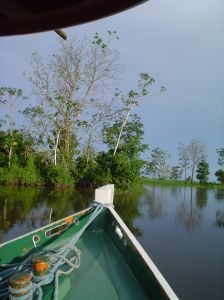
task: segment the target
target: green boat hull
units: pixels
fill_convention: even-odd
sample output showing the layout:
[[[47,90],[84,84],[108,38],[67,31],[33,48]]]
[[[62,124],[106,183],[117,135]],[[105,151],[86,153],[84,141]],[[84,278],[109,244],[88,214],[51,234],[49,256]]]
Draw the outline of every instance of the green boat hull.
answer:
[[[167,283],[163,284],[163,281],[150,266],[148,261],[137,242],[134,238],[122,224],[119,218],[113,208],[103,208],[96,218],[90,223],[91,216],[94,214],[95,209],[91,208],[74,215],[66,218],[7,243],[3,244],[0,248],[0,264],[19,263],[23,261],[33,253],[41,251],[48,253],[66,245],[81,229],[83,233],[76,243],[76,247],[81,251],[81,263],[79,267],[68,275],[64,275],[59,277],[58,299],[76,299],[80,300],[87,299],[105,299],[109,300],[118,299],[177,299],[174,293],[167,288]],[[43,293],[42,299],[47,300],[53,299],[55,286],[54,281],[42,287]],[[0,273],[5,270],[5,266],[1,266]]]

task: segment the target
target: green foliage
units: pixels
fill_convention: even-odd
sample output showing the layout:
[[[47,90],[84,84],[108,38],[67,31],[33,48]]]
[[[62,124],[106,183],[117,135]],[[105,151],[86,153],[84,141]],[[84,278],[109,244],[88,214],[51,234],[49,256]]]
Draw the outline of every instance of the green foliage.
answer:
[[[113,181],[113,182],[117,188],[122,190],[126,190],[139,181],[142,167],[143,167],[144,163],[144,161],[136,157],[132,159],[130,159],[127,153],[123,152],[118,152],[116,156],[113,157],[111,169],[111,173]]]
[[[155,163],[151,161],[146,161],[144,167],[145,167],[144,169],[144,173],[149,176],[153,178],[156,178],[156,167]]]
[[[13,151],[11,159],[12,164],[16,162],[19,166],[24,167],[25,167],[27,162],[27,158],[33,153],[34,149],[34,140],[31,135],[27,132],[22,130],[14,130],[10,133],[9,131],[0,131],[0,167],[4,167],[8,166],[8,154],[10,150],[10,147],[13,147]]]
[[[5,88],[0,88],[0,105],[7,105],[8,111],[5,131],[0,131],[0,171],[0,182],[4,183],[24,185],[37,184],[66,185],[76,184],[82,187],[97,187],[111,182],[115,184],[117,188],[125,190],[138,182],[145,162],[141,159],[141,155],[149,146],[143,143],[144,134],[143,125],[138,115],[133,113],[134,108],[138,106],[142,99],[148,95],[155,81],[147,72],[140,73],[136,88],[129,90],[125,97],[118,89],[112,99],[104,95],[105,86],[111,86],[111,80],[117,79],[119,54],[116,49],[111,48],[111,42],[118,38],[116,31],[108,31],[108,39],[103,39],[97,32],[91,42],[87,41],[70,40],[66,43],[61,43],[57,53],[45,58],[36,53],[31,56],[30,70],[26,75],[34,93],[37,97],[37,102],[30,105],[23,111],[23,116],[32,123],[32,135],[25,131],[17,130],[14,121],[19,98],[24,100],[23,91],[19,89]],[[103,152],[96,152],[94,147],[98,140],[103,142],[107,149]],[[165,87],[161,87],[160,92],[165,91]]]
[[[3,169],[4,171],[0,173],[0,181],[3,185],[4,184],[18,185],[20,181],[21,173],[22,173],[20,167],[17,165],[12,164],[9,168],[7,167]]]
[[[93,184],[96,187],[113,182],[113,180],[111,170],[111,155],[110,151],[106,152],[99,152],[95,160],[96,164],[94,170],[94,174],[92,174]]]
[[[208,181],[209,169],[209,165],[206,161],[202,160],[204,161],[199,162],[198,167],[196,171],[197,174],[196,177],[202,184],[207,182]]]
[[[177,180],[179,180],[181,178],[182,172],[181,167],[179,166],[174,166],[171,168],[170,179]]]
[[[6,133],[4,131],[0,131],[0,167],[6,167],[8,164],[8,156],[7,152],[8,146],[8,139]]]
[[[34,163],[34,158],[35,157],[31,156],[27,159],[26,165],[24,168],[20,168],[21,172],[20,179],[20,184],[25,185],[39,185],[44,183],[43,179],[40,175]]]
[[[224,166],[224,148],[219,148],[217,149],[216,149],[218,156],[218,163],[221,167]]]
[[[143,127],[145,126],[141,123],[139,115],[134,114],[132,115],[131,115],[123,130],[120,142],[119,147],[118,146],[119,151],[124,151],[128,156],[130,158],[137,156],[142,152],[144,152],[148,147],[148,145],[142,143],[142,141],[144,136],[144,132]],[[117,142],[122,124],[122,120],[118,119],[115,123],[110,126],[105,126],[103,129],[103,139],[104,143],[106,143],[110,150],[113,150]]]
[[[8,99],[6,98],[11,97],[23,97],[23,99],[27,98],[23,96],[23,92],[22,89],[13,88],[9,87],[1,87],[0,90],[0,99],[1,103],[5,104],[6,102],[7,104]]]
[[[112,80],[116,78],[119,65],[118,62],[119,56],[117,50],[112,48],[111,42],[118,38],[115,32],[109,31],[105,40],[97,32],[91,41],[86,39],[80,40],[69,40],[65,43],[60,43],[58,50],[55,54],[51,54],[48,58],[44,57],[37,53],[33,53],[30,64],[30,72],[25,73],[35,95],[38,95],[37,103],[33,104],[24,110],[24,114],[31,121],[34,128],[42,143],[46,148],[52,150],[48,152],[57,163],[63,161],[64,165],[67,161],[66,169],[69,163],[77,153],[79,145],[77,135],[78,129],[86,127],[92,114],[104,112],[106,101],[102,96],[105,86],[110,86]],[[92,128],[88,128],[90,132]]]
[[[77,184],[79,187],[94,188],[110,183],[114,183],[116,187],[121,190],[126,190],[139,181],[141,170],[144,164],[144,161],[138,158],[130,159],[128,154],[124,151],[120,151],[114,156],[112,156],[112,150],[107,152],[99,152],[95,159],[96,160],[89,161],[87,165],[86,157],[79,157],[77,160],[76,171],[77,169]]]
[[[218,182],[219,182],[223,184],[224,184],[224,170],[220,169],[215,172],[215,176],[217,177]]]
[[[2,168],[1,167],[0,176],[0,183],[4,184],[21,185],[38,185],[43,184],[43,180],[40,175],[34,164],[34,160],[32,156],[27,159],[26,167],[22,167],[15,163],[15,162],[8,167]]]
[[[65,170],[64,166],[60,165],[49,165],[47,169],[46,167],[46,173],[44,179],[45,179],[45,183],[55,185],[73,185],[74,183],[74,181],[71,175],[69,170]]]
[[[135,114],[131,114],[133,115],[129,115],[129,119],[126,118],[126,122],[124,123],[121,117],[118,117],[113,124],[108,125],[103,128],[103,138],[104,142],[108,147],[109,149],[107,153],[103,152],[99,154],[96,160],[100,173],[98,174],[103,174],[104,180],[111,178],[112,181],[118,189],[125,190],[129,188],[139,180],[141,173],[141,171],[144,165],[144,161],[140,158],[140,154],[145,151],[148,147],[148,145],[142,143],[144,135],[143,125],[141,122],[140,117]],[[116,152],[113,150],[116,149]],[[132,94],[134,93],[132,90]]]
[[[167,160],[170,156],[167,151],[160,149],[162,148],[156,147],[158,148],[153,149],[151,153],[151,160],[147,163],[147,167],[146,170],[148,175],[151,174],[153,175],[153,178],[157,178],[164,179],[168,177],[169,177],[169,168],[167,162]]]
[[[87,158],[84,154],[83,156],[79,156],[76,161],[76,165],[73,171],[73,177],[75,178],[76,184],[79,188],[92,188],[94,183],[94,179],[98,177],[97,176],[98,172],[94,169],[96,169],[96,163],[92,160],[87,161]]]

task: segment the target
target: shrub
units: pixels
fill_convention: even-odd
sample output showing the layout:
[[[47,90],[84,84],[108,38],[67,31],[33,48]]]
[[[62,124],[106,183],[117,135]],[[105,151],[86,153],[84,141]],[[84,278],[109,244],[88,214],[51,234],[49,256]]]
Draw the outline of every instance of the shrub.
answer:
[[[36,185],[43,184],[44,182],[43,178],[40,175],[38,171],[35,166],[33,157],[29,157],[27,161],[27,164],[25,168],[20,168],[20,175],[19,180],[20,184],[27,185]]]
[[[74,184],[74,180],[72,176],[71,175],[70,171],[65,170],[64,166],[60,165],[49,165],[46,169],[45,183],[49,184],[58,185],[70,185]]]

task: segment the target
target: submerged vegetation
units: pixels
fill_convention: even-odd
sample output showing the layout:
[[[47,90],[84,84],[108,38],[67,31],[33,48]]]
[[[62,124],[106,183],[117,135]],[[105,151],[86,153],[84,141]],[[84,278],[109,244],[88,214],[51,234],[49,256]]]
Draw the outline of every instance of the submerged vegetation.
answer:
[[[166,151],[157,147],[151,151],[151,157],[147,160],[142,159],[142,154],[148,149],[148,145],[143,143],[144,135],[144,128],[139,115],[135,114],[135,109],[143,99],[148,97],[156,87],[154,79],[147,73],[143,72],[139,75],[136,88],[125,92],[112,87],[119,74],[119,52],[111,46],[118,38],[116,32],[109,31],[106,39],[102,38],[96,33],[92,40],[60,42],[58,52],[46,58],[37,53],[32,54],[29,71],[25,72],[25,76],[32,89],[32,98],[28,99],[21,89],[6,87],[0,88],[0,107],[1,111],[0,130],[0,184],[9,185],[36,185],[75,186],[79,188],[94,188],[107,183],[114,183],[119,190],[128,190],[142,183],[142,176],[147,176],[153,179],[166,180],[164,179],[180,180],[184,172],[184,179],[193,183],[196,171],[198,180],[204,185],[208,180],[209,166],[206,160],[206,153],[205,148],[201,141],[195,139],[188,145],[181,144],[179,150],[179,164],[171,167],[167,162],[169,155]],[[223,147],[217,150],[219,166],[223,169]],[[221,169],[216,172],[217,180],[223,183],[224,171]],[[188,168],[191,172],[190,178],[186,177]],[[164,87],[159,87],[160,92],[166,91]]]

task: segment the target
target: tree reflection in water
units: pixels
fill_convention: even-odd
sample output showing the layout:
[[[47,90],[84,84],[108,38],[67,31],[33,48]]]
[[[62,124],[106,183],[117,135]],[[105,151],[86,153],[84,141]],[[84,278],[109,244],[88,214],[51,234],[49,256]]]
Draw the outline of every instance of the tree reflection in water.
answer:
[[[193,198],[193,190],[191,187],[190,189],[185,188],[184,193],[183,201],[177,206],[176,217],[176,222],[177,222],[184,225],[188,231],[193,231],[197,229],[200,225],[202,218],[201,212],[201,208],[206,206],[207,200],[207,190],[205,190],[206,193],[200,191],[199,192],[197,188]],[[187,195],[187,190],[191,190],[190,191],[189,195]]]
[[[208,192],[206,188],[197,188],[196,191],[196,205],[200,208],[202,208],[207,206]]]
[[[224,201],[224,190],[222,189],[216,189],[215,198],[217,201]]]
[[[72,189],[61,190],[51,189],[46,189],[24,188],[16,189],[5,187],[0,187],[0,243],[4,241],[7,237],[7,233],[10,233],[10,238],[20,235],[62,218],[68,215],[88,207],[94,198],[93,194],[78,192]],[[135,218],[140,217],[140,213],[138,209],[139,200],[144,191],[141,193],[136,193],[120,194],[115,196],[115,201],[116,209],[132,232],[137,236],[142,235],[142,231],[133,225]]]
[[[215,226],[220,229],[223,228],[224,228],[224,211],[220,210],[217,210],[216,213],[216,217]]]
[[[135,226],[134,225],[134,220],[137,218],[141,216],[141,214],[139,210],[139,201],[141,197],[144,193],[144,190],[143,192],[115,194],[115,200],[114,202],[116,210],[119,214],[125,223],[131,231],[135,236],[141,236],[143,233],[140,229]]]
[[[149,218],[152,220],[164,217],[166,214],[166,208],[165,204],[166,204],[164,197],[164,188],[163,186],[159,187],[153,186],[152,187],[150,190],[147,189],[143,197],[144,201],[145,202],[146,202],[149,208],[148,213]]]
[[[3,242],[7,233],[11,231],[11,236],[15,237],[30,231],[34,229],[45,225],[49,223],[50,214],[52,222],[64,217],[74,212],[82,209],[88,207],[89,202],[94,199],[92,194],[82,194],[77,192],[72,189],[62,190],[49,189],[23,188],[16,189],[5,187],[0,187],[0,242]],[[21,227],[18,229],[18,224]]]

